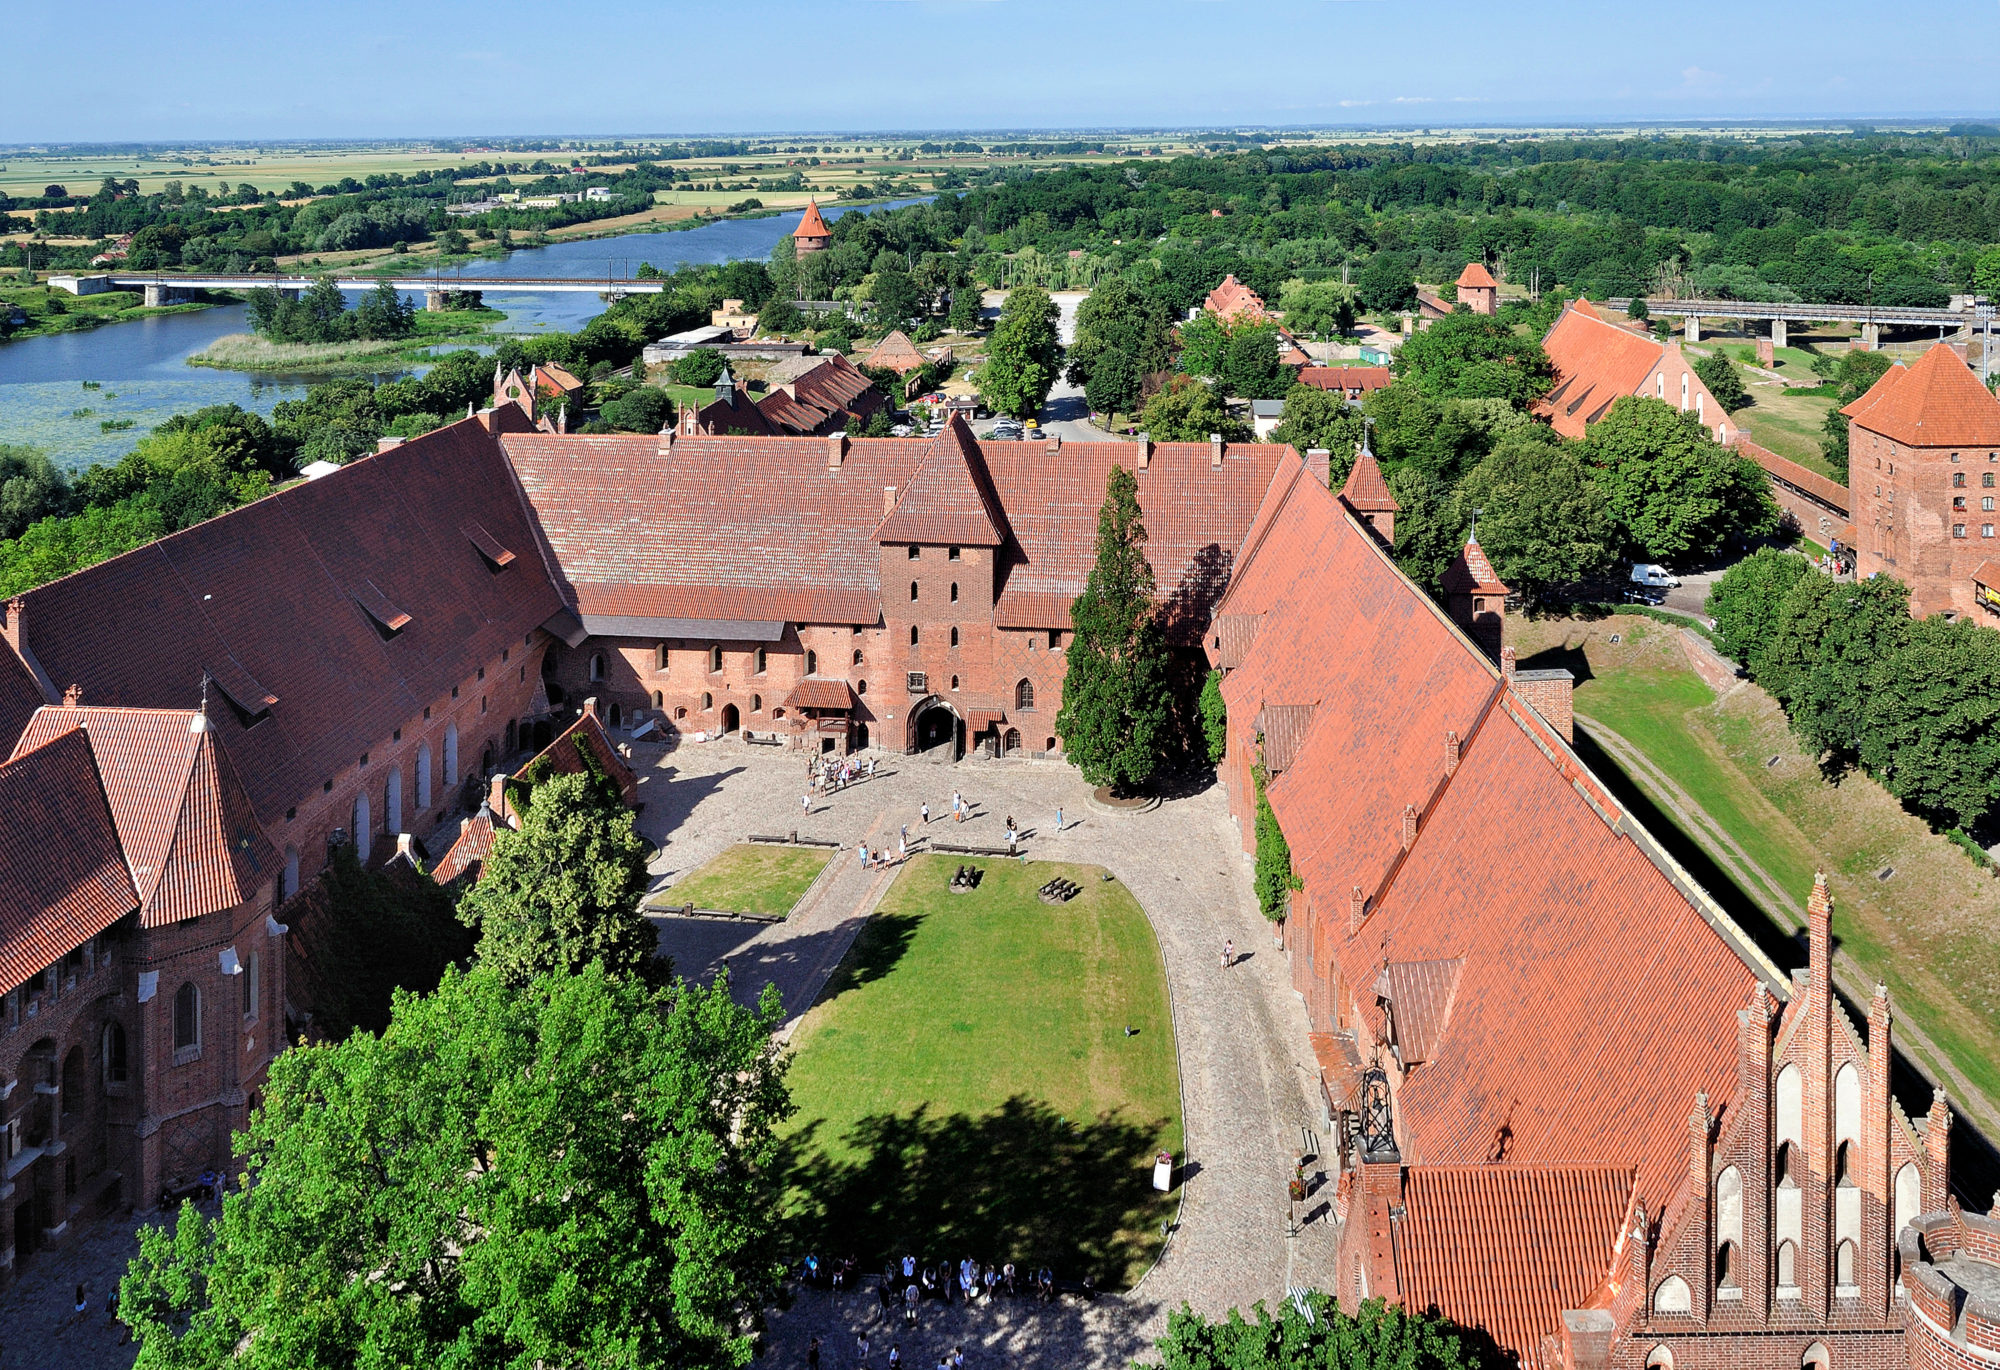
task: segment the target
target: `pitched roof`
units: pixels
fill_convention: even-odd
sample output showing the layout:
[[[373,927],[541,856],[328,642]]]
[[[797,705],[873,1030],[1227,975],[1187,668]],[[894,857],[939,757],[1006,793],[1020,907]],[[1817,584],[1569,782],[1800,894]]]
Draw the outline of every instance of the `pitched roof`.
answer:
[[[1980,564],[1971,574],[1971,579],[1992,590],[2000,591],[2000,561],[1989,559]]]
[[[1240,316],[1256,320],[1268,317],[1268,311],[1261,297],[1230,274],[1205,298],[1203,307],[1223,321],[1232,322]]]
[[[925,359],[905,332],[898,328],[888,333],[869,353],[864,360],[865,365],[892,369],[904,373],[924,366]]]
[[[55,700],[46,695],[26,665],[4,642],[0,642],[0,744],[19,735],[36,709]]]
[[[1559,1330],[1563,1310],[1584,1307],[1606,1277],[1631,1201],[1633,1177],[1629,1168],[1601,1165],[1410,1167],[1403,1190],[1405,1210],[1394,1247],[1400,1298],[1411,1309],[1433,1306],[1462,1325],[1485,1328],[1502,1347],[1518,1353],[1524,1366],[1537,1364],[1540,1339]]]
[[[1468,541],[1441,576],[1441,586],[1446,593],[1480,593],[1490,595],[1505,595],[1510,591],[1499,579],[1482,549],[1476,541]]]
[[[771,390],[757,405],[775,428],[804,434],[819,431],[831,417],[849,412],[871,412],[877,405],[864,398],[872,392],[872,384],[846,356],[837,353],[815,359],[820,363]]]
[[[1803,491],[1818,501],[1844,513],[1851,510],[1851,492],[1848,488],[1772,452],[1758,444],[1739,436],[1735,446],[1738,452],[1751,458],[1773,478]]]
[[[1381,473],[1378,461],[1372,453],[1365,450],[1358,454],[1340,493],[1349,506],[1359,512],[1399,512],[1401,507],[1389,490]]]
[[[520,555],[500,570],[463,527],[470,519],[504,550],[524,554],[536,545],[506,462],[480,421],[465,420],[26,593],[23,636],[56,689],[79,683],[89,705],[186,710],[195,704],[207,673],[237,705],[209,710],[216,735],[234,759],[261,820],[273,826],[307,788],[352,766],[360,754],[563,607],[539,558]],[[370,583],[411,622],[385,639],[367,609]],[[261,712],[245,707],[246,680],[278,701]]]
[[[2000,399],[1989,393],[1947,343],[1932,345],[1911,367],[1892,367],[1866,393],[1841,411],[1859,426],[1910,446],[2000,446]]]
[[[810,199],[800,222],[793,232],[793,238],[830,237],[830,230],[815,201]]]
[[[519,777],[537,782],[560,775],[585,773],[583,753],[587,752],[599,771],[617,788],[621,800],[629,807],[637,804],[637,779],[631,768],[617,752],[598,717],[586,710],[516,773]]]
[[[1600,417],[1617,399],[1637,393],[1664,356],[1664,345],[1604,321],[1585,301],[1577,301],[1568,306],[1542,341],[1557,376],[1549,395],[1535,403],[1533,413],[1548,420],[1556,432],[1568,438],[1583,438],[1588,425]]]
[[[1392,376],[1389,367],[1350,366],[1344,367],[1306,366],[1301,370],[1298,378],[1301,383],[1323,390],[1357,391],[1366,392],[1386,387],[1392,382]]]
[[[836,680],[808,676],[800,680],[783,702],[783,707],[836,711],[851,710],[855,704],[855,698],[846,680]]]
[[[0,846],[0,989],[14,988],[137,908],[140,900],[132,884],[89,740],[81,731],[71,731],[0,763],[0,826],[9,836]]]
[[[1005,522],[994,496],[981,451],[961,416],[954,415],[944,428],[930,440],[922,460],[876,532],[877,542],[947,544],[997,547],[1004,542]]]
[[[1482,262],[1475,261],[1468,264],[1462,272],[1455,284],[1462,288],[1497,288],[1497,282]]]
[[[158,926],[238,906],[278,873],[278,860],[211,722],[196,711],[52,706],[39,710],[15,746],[16,758],[74,730],[87,732],[139,904],[141,926]]]
[[[1435,1053],[1448,1021],[1464,958],[1420,961],[1393,961],[1384,966],[1373,989],[1379,1003],[1387,1004],[1387,1020],[1399,1060],[1406,1067],[1428,1061]]]
[[[462,820],[459,833],[452,845],[432,868],[431,877],[437,884],[451,884],[469,873],[476,880],[484,862],[491,855],[496,835],[496,830],[490,808],[483,802],[476,814]]]
[[[1314,710],[1311,704],[1266,704],[1258,712],[1253,726],[1262,738],[1262,760],[1266,770],[1275,776],[1289,769],[1310,728]]]

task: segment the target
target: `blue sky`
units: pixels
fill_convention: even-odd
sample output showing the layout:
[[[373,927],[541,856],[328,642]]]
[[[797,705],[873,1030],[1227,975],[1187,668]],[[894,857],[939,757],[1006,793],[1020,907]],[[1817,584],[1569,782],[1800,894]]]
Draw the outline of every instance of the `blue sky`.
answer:
[[[2000,116],[2000,0],[1620,3],[1534,0],[840,0],[575,0],[554,4],[341,0],[311,5],[254,0],[109,0],[94,7],[86,30],[63,5],[25,5],[7,21],[10,85],[0,142],[110,140],[1118,127],[1238,124],[1420,124],[1862,117]]]

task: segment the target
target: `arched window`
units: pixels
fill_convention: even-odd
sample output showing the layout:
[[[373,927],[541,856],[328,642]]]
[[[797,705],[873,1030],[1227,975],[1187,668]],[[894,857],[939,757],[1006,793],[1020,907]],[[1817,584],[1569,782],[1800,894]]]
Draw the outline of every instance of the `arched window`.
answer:
[[[281,887],[281,899],[288,899],[297,893],[299,887],[300,871],[300,858],[296,846],[287,845],[284,855],[284,868]]]
[[[1806,1348],[1801,1360],[1801,1370],[1831,1370],[1831,1357],[1823,1342],[1815,1341]]]
[[[665,643],[656,645],[654,656],[654,670],[663,673],[669,670],[669,651]]]
[[[251,948],[242,964],[242,1014],[246,1020],[253,1020],[258,1016],[260,1000],[259,959],[257,951]]]
[[[602,682],[605,678],[605,655],[601,652],[594,652],[590,657],[588,679],[593,682]]]
[[[403,783],[400,768],[392,767],[388,773],[385,785],[385,808],[386,830],[392,834],[403,832]]]
[[[482,747],[480,769],[481,777],[490,777],[494,770],[495,766],[494,745],[493,740],[489,738]]]
[[[753,694],[752,698],[751,711],[754,713],[761,713],[763,708],[761,694]]]
[[[1673,1370],[1674,1359],[1670,1348],[1663,1344],[1654,1347],[1649,1354],[1645,1363],[1646,1370]]]
[[[516,720],[509,719],[505,727],[505,735],[504,752],[509,755],[513,754],[518,748],[518,734]]]
[[[1670,1275],[1657,1286],[1654,1297],[1654,1312],[1659,1313],[1686,1313],[1692,1310],[1691,1289],[1681,1277]]]
[[[457,784],[459,780],[458,741],[458,730],[455,722],[449,722],[445,730],[443,749],[443,778],[445,785],[449,787]]]
[[[758,674],[766,673],[767,665],[767,649],[760,645],[755,649],[754,658],[754,671]]]
[[[958,583],[954,582],[950,584],[950,601],[954,603],[958,602],[959,598],[959,588]]]
[[[607,723],[609,727],[614,728],[620,727],[622,722],[622,712],[619,704],[614,701],[607,708]]]
[[[368,796],[365,790],[356,794],[352,809],[352,831],[357,859],[364,863],[368,860],[371,849],[371,817]]]
[[[1737,1248],[1734,1243],[1726,1242],[1717,1248],[1715,1264],[1715,1276],[1718,1290],[1736,1290],[1741,1287],[1737,1267]]]
[[[956,691],[961,687],[958,675],[953,675],[950,680],[950,689]]]
[[[1035,707],[1035,688],[1031,679],[1023,678],[1017,682],[1015,693],[1015,705],[1018,711],[1032,711]]]
[[[1664,372],[1656,373],[1656,398],[1664,400]]]
[[[1680,408],[1684,411],[1688,408],[1689,394],[1690,373],[1684,371],[1680,378]]]
[[[1835,1282],[1837,1286],[1854,1286],[1857,1282],[1857,1272],[1856,1268],[1857,1250],[1856,1242],[1850,1240],[1844,1240],[1837,1246],[1835,1256]]]
[[[420,743],[416,757],[416,777],[415,782],[416,806],[419,811],[426,811],[432,806],[432,751],[428,740]]]
[[[656,709],[663,708],[663,692],[659,690],[653,690],[650,697],[652,706]]]
[[[129,1069],[127,1036],[122,1024],[112,1020],[104,1025],[101,1040],[103,1079],[106,1085],[122,1083],[128,1079]]]
[[[173,1023],[175,1051],[198,1049],[201,1043],[200,1024],[200,996],[198,988],[193,982],[184,982],[175,994]]]
[[[855,649],[852,654],[852,664],[858,666],[863,664],[863,652],[859,649]]]
[[[805,674],[810,675],[816,675],[818,668],[817,655],[815,650],[808,649],[805,653]]]
[[[950,630],[949,641],[949,645],[955,648],[960,645],[960,631],[957,626],[953,626]]]
[[[1019,751],[1021,746],[1021,735],[1017,729],[1008,729],[1003,736],[1003,753],[1013,753]]]
[[[712,645],[709,651],[709,657],[708,670],[712,673],[719,673],[723,668],[723,654],[720,645]]]
[[[1740,1247],[1743,1240],[1744,1210],[1741,1173],[1735,1166],[1728,1166],[1718,1175],[1715,1186],[1715,1230],[1714,1239],[1718,1247]],[[1718,1257],[1718,1272],[1721,1267]]]
[[[1892,1217],[1890,1234],[1892,1243],[1899,1238],[1902,1230],[1918,1215],[1921,1202],[1921,1177],[1918,1167],[1912,1162],[1904,1165],[1899,1169],[1894,1180]]]
[[[713,695],[709,692],[703,692],[701,699],[701,706],[704,711],[712,710],[713,706]]]
[[[1796,1269],[1797,1255],[1797,1245],[1793,1241],[1787,1240],[1779,1243],[1776,1255],[1776,1284],[1781,1289],[1793,1289],[1797,1287]]]
[[[1852,1141],[1843,1141],[1838,1144],[1835,1159],[1835,1183],[1837,1188],[1852,1188],[1855,1184],[1853,1165],[1855,1145]]]
[[[1850,1061],[1839,1068],[1834,1081],[1835,1126],[1833,1135],[1837,1142],[1859,1140],[1861,1124],[1861,1078],[1857,1067]]]
[[[1705,395],[1702,391],[1695,394],[1695,410],[1698,422],[1704,422],[1704,405]]]
[[[867,682],[864,680],[860,680],[855,683],[856,692],[864,696],[867,692]]]
[[[910,582],[909,591],[909,599],[913,602],[917,601],[919,597],[919,583],[914,580]]]
[[[920,637],[918,625],[912,625],[909,631],[910,645],[914,646],[919,644]]]

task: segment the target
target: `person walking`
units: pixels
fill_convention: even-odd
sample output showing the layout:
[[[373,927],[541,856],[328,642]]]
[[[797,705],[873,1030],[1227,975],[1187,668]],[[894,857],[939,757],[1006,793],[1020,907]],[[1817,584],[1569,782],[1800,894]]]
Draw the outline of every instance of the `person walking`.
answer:
[[[1006,836],[1008,845],[1008,855],[1012,857],[1018,854],[1018,834],[1010,818],[1007,828]]]
[[[887,1363],[891,1370],[896,1370],[901,1365],[900,1346],[893,1343],[887,1359]]]
[[[923,826],[927,827],[930,821],[930,810],[927,800],[920,805],[920,812],[921,822]]]
[[[904,1320],[907,1327],[915,1327],[918,1317],[918,1307],[920,1299],[920,1289],[913,1279],[906,1287],[904,1294]]]
[[[1055,816],[1055,833],[1058,837],[1062,833],[1064,826],[1064,813],[1062,807],[1058,806]]]
[[[964,802],[961,794],[957,791],[953,791],[952,804],[955,821],[963,822],[965,810]]]
[[[819,1370],[821,1355],[821,1339],[817,1334],[810,1338],[807,1355],[807,1364],[808,1370]]]
[[[1221,965],[1226,969],[1233,965],[1235,957],[1233,945],[1233,940],[1226,940],[1222,955]]]
[[[86,1315],[88,1306],[87,1287],[84,1283],[78,1283],[75,1289],[74,1312],[74,1320],[80,1323]]]
[[[861,868],[865,871],[869,869],[870,863],[869,850],[865,842],[858,844],[858,851]]]
[[[857,1335],[857,1359],[859,1364],[865,1366],[868,1362],[872,1348],[869,1338],[865,1331]]]
[[[908,840],[906,831],[899,839],[899,862],[906,862],[908,857]]]
[[[802,812],[803,816],[809,816],[811,811],[811,798],[810,789],[801,796]]]

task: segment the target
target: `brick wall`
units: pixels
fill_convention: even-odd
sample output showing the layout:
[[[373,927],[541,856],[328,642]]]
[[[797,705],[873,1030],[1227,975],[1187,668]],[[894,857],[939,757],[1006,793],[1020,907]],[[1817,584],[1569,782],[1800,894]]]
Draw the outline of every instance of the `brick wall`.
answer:
[[[1896,577],[1912,587],[1912,612],[1920,617],[1946,610],[1985,618],[1973,600],[1970,573],[1984,560],[2000,557],[2000,452],[1987,449],[1910,447],[1850,423],[1850,485],[1854,499],[1854,519],[1861,548],[1859,574],[1882,572]]]

